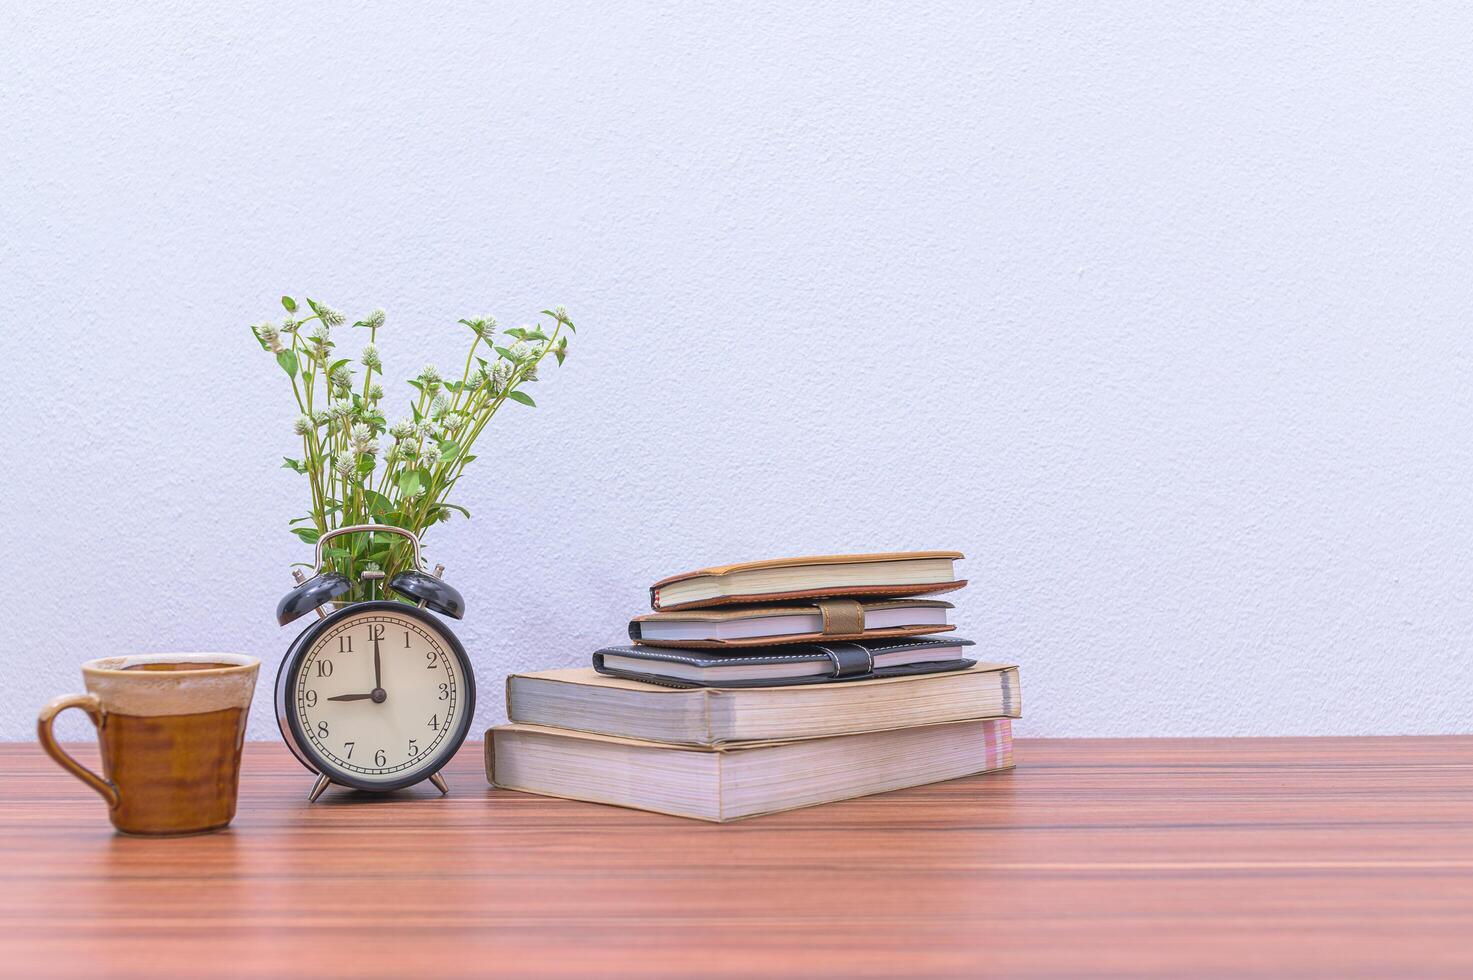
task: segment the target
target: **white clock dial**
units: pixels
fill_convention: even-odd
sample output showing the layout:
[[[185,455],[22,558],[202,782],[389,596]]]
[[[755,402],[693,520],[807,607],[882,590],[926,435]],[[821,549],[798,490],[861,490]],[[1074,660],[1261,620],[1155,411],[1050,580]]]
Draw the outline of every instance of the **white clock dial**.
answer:
[[[294,707],[301,730],[321,763],[364,782],[392,782],[423,769],[438,770],[446,741],[458,724],[465,683],[450,644],[440,632],[418,619],[380,609],[344,618],[322,634],[304,654],[294,682]]]

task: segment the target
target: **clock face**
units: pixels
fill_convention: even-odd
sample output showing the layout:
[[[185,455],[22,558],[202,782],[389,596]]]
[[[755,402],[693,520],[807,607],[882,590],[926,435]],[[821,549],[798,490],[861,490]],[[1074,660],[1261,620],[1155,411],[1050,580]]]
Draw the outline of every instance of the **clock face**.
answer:
[[[348,615],[323,621],[321,631],[301,654],[284,694],[301,745],[322,773],[351,785],[407,784],[436,772],[459,746],[466,729],[464,716],[474,695],[458,645],[428,617],[394,609],[395,603],[375,603],[372,609],[351,608]]]

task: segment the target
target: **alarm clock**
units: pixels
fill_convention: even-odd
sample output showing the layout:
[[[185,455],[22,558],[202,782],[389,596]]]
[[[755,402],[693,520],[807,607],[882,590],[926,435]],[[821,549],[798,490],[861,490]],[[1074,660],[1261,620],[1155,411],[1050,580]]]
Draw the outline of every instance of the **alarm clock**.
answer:
[[[404,528],[369,523],[338,528],[320,536],[312,577],[293,571],[298,584],[278,602],[277,621],[283,626],[314,610],[319,617],[292,642],[278,671],[275,689],[276,714],[283,739],[297,759],[318,777],[308,797],[315,802],[330,784],[373,792],[393,791],[427,779],[444,795],[449,792],[441,773],[469,733],[475,705],[474,674],[463,645],[439,616],[462,619],[465,603],[460,593],[442,580],[443,566],[430,573],[423,570],[418,537]],[[323,548],[330,539],[354,532],[387,533],[404,536],[412,543],[413,566],[388,580],[387,589],[414,604],[387,599],[356,602],[331,609],[332,601],[352,590],[353,582],[342,574],[323,570]],[[361,579],[383,579],[383,571],[363,571]]]

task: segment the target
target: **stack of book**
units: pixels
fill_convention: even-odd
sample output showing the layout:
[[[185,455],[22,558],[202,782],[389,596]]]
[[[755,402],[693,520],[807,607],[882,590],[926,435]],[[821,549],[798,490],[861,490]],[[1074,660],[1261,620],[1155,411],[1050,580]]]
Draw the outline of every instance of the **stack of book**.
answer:
[[[783,559],[711,568],[663,579],[650,588],[652,614],[636,616],[628,625],[632,644],[599,649],[591,667],[513,674],[507,679],[507,713],[512,723],[487,731],[487,778],[504,788],[722,822],[1012,767],[1011,720],[1021,714],[1017,667],[1004,663],[980,663],[966,655],[971,641],[953,637],[949,602],[922,597],[964,588],[954,571],[957,552],[906,552]]]

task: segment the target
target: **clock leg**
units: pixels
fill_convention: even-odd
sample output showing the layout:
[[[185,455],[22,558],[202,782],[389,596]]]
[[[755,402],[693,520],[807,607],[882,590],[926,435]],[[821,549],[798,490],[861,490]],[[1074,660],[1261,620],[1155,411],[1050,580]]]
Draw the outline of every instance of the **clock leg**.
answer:
[[[438,771],[428,777],[431,783],[441,792],[442,796],[448,795],[448,787],[442,775]]]
[[[319,775],[309,794],[309,802],[315,802],[322,794],[329,785],[331,785],[331,780],[325,775]]]

